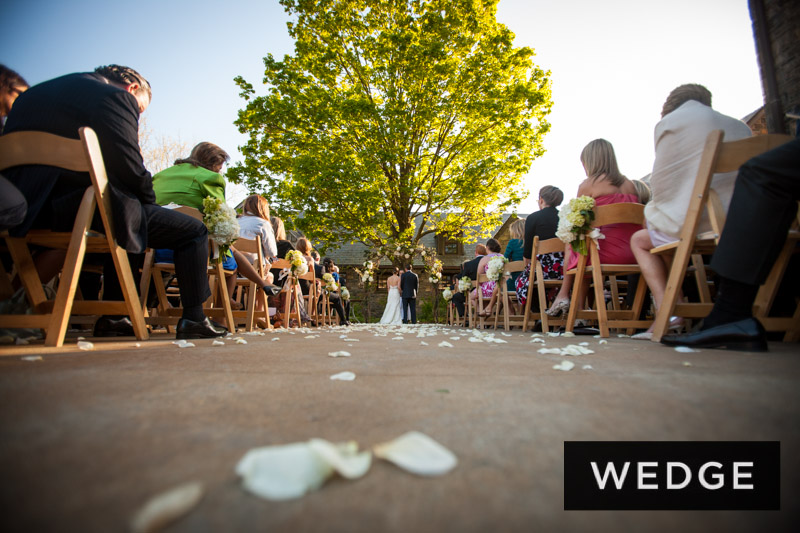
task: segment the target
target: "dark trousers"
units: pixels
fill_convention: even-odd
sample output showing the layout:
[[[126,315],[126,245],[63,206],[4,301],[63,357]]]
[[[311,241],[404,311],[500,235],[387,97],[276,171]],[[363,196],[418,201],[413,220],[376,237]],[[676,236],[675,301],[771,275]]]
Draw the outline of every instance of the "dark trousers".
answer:
[[[459,317],[463,317],[465,313],[465,307],[466,299],[463,292],[455,292],[453,295],[452,300],[458,313]]]
[[[788,229],[797,212],[797,202],[800,197],[800,138],[751,159],[740,168],[722,235],[711,262],[711,268],[722,277],[751,285],[761,285],[766,279],[785,241]]]
[[[181,295],[181,302],[184,307],[202,305],[210,296],[207,271],[209,254],[207,230],[203,222],[182,213],[155,205],[145,204],[144,208],[147,219],[147,247],[159,249],[164,248],[174,250],[174,264]],[[122,293],[112,260],[109,256],[104,267],[104,300],[122,300]],[[143,264],[144,254],[128,254],[134,276],[138,278],[139,270]]]
[[[402,298],[403,320],[404,323],[409,323],[416,324],[416,298]]]

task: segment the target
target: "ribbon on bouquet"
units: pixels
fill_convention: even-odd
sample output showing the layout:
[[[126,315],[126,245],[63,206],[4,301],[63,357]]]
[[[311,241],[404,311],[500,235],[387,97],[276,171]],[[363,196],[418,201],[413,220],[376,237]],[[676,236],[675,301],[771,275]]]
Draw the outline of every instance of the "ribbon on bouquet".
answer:
[[[588,235],[594,242],[599,252],[600,248],[599,240],[605,239],[605,235],[600,232],[599,228],[593,228],[591,232]]]

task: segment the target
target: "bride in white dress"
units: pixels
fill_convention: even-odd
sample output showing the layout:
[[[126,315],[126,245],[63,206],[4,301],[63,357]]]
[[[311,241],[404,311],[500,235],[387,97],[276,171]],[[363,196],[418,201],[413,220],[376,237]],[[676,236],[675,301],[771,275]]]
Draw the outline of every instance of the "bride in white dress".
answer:
[[[388,296],[385,309],[379,324],[402,325],[402,299],[400,293],[400,281],[399,270],[395,266],[393,275],[387,279],[387,284]]]

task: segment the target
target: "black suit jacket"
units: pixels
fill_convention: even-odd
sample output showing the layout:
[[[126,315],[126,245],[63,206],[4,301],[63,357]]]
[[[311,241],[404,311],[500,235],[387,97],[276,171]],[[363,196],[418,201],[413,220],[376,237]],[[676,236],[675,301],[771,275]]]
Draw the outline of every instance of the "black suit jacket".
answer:
[[[480,261],[484,256],[478,256],[473,259],[462,263],[461,271],[459,276],[459,280],[465,276],[467,276],[473,280],[477,280],[478,272],[477,272]]]
[[[128,251],[136,253],[144,251],[147,245],[147,227],[143,204],[156,204],[151,174],[145,169],[138,142],[138,128],[139,112],[137,99],[127,92],[106,82],[102,76],[92,73],[79,73],[64,76],[36,85],[18,97],[7,119],[5,133],[30,130],[43,131],[70,138],[79,138],[78,129],[85,126],[91,127],[97,134],[108,176],[113,220],[118,243]],[[6,176],[27,197],[28,213],[24,222],[14,230],[13,235],[22,236],[34,225],[60,230],[70,230],[84,190],[90,183],[88,174],[78,174],[51,167],[27,166],[7,170]]]
[[[416,298],[418,287],[418,276],[412,271],[406,271],[401,277],[400,283],[401,289],[401,298]]]

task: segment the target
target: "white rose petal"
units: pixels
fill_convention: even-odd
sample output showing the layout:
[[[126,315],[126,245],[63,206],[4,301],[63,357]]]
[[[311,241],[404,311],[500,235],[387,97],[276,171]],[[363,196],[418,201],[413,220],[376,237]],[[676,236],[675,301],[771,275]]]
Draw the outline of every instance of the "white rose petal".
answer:
[[[553,366],[553,369],[564,371],[569,371],[573,369],[575,365],[572,362],[568,361],[562,361],[561,363]]]
[[[563,333],[562,332],[561,336],[566,337],[575,337],[575,336],[574,332],[571,332],[567,331]]]
[[[415,431],[411,431],[389,442],[375,446],[373,450],[375,456],[386,460],[412,473],[423,476],[433,476],[442,475],[453,469],[457,464],[457,458],[451,451],[426,435]]]
[[[481,338],[477,337],[471,337],[467,340],[470,342],[477,343],[483,342],[483,340]]]
[[[630,338],[630,335],[624,334],[617,334],[617,337],[620,338]]]
[[[236,473],[243,478],[244,488],[255,495],[271,500],[286,500],[300,497],[310,491],[320,488],[334,470],[320,455],[310,448],[307,442],[259,448],[248,451],[236,466]]]
[[[608,341],[604,339],[601,339],[599,342],[600,345],[607,344],[608,344]]]
[[[346,371],[342,372],[330,376],[330,380],[353,381],[356,376],[353,372]]]
[[[439,347],[452,347],[454,346],[450,343],[446,341],[443,341],[438,344]]]
[[[677,352],[682,353],[693,353],[701,351],[686,346],[677,346],[673,349]]]
[[[369,469],[371,465],[372,455],[370,451],[358,452],[358,445],[354,442],[344,443],[336,445],[326,440],[320,439],[311,439],[308,444],[311,449],[334,469],[338,473],[342,476],[348,479],[356,479],[362,477]]]
[[[86,341],[78,341],[77,346],[80,350],[81,350],[87,351],[95,349],[93,343]]]
[[[396,337],[394,337],[390,340],[396,341],[400,341],[404,340],[404,337],[400,336]]]
[[[330,352],[327,354],[331,357],[350,357],[351,355],[349,352],[345,351],[337,351],[333,352]]]
[[[235,344],[247,344],[247,341],[245,339],[241,338],[237,338],[235,342],[237,343]]]
[[[272,341],[279,341],[280,339],[279,337],[275,337],[270,340]]]
[[[149,533],[159,531],[188,512],[199,503],[203,495],[203,485],[198,482],[184,484],[162,493],[152,498],[136,513],[131,522],[130,529],[134,533]]]
[[[557,348],[542,348],[538,350],[538,353],[545,354],[550,354],[561,355],[561,349]]]
[[[578,344],[581,346],[589,346],[589,343],[587,342],[582,342]]]
[[[222,341],[214,339],[212,343],[212,346],[223,346],[226,344]]]
[[[681,364],[684,366],[688,367],[693,366],[691,362],[685,361]]]
[[[535,338],[530,341],[532,343],[540,343],[545,344],[545,340],[541,338]]]
[[[428,343],[424,341],[422,341],[421,340],[420,345],[427,346],[428,346]]]
[[[582,366],[582,369],[587,370],[593,369],[593,367],[592,366],[587,364]]]
[[[461,337],[450,337],[450,340],[455,340],[457,341],[461,339]]]
[[[344,341],[347,342],[360,342],[359,339],[351,338],[345,338]]]
[[[26,356],[21,358],[24,361],[32,362],[37,361],[41,361],[44,359],[40,356]]]

